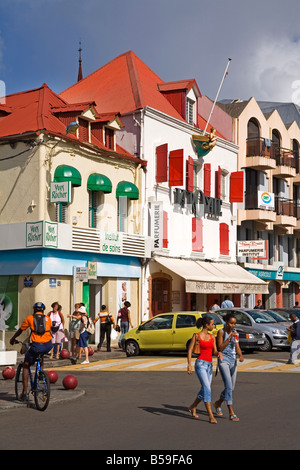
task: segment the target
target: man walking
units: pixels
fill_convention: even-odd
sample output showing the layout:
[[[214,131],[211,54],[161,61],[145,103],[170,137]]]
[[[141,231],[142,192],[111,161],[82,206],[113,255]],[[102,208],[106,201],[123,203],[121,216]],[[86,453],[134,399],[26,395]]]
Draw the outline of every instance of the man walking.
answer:
[[[288,327],[287,326],[287,330],[291,332],[292,340],[290,353],[290,357],[287,363],[290,364],[295,364],[295,361],[300,354],[300,321],[297,316],[293,313],[290,316],[290,318],[293,323],[294,324]]]
[[[221,308],[233,308],[234,306],[233,302],[230,299],[228,295],[226,295],[224,300],[221,305]]]

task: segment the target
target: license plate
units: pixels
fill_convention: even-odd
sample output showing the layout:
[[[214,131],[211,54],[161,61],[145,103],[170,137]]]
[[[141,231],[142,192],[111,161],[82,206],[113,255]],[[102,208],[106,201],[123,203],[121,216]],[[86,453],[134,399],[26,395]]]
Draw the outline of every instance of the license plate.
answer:
[[[264,340],[259,340],[258,339],[257,344],[264,344]]]

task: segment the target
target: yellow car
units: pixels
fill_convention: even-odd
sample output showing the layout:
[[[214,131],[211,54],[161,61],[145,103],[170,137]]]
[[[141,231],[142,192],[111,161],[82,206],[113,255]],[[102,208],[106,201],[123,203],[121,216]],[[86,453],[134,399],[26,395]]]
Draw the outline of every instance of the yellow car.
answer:
[[[215,325],[213,332],[215,336],[218,330],[224,327],[221,319],[217,314],[213,313],[197,312],[193,311],[191,312],[174,312],[161,314],[157,315],[139,326],[127,332],[123,337],[121,342],[123,350],[126,352],[127,356],[135,356],[140,354],[140,352],[153,351],[183,351],[187,350],[190,341],[194,333],[200,331],[196,326],[197,319],[207,314],[214,319]]]

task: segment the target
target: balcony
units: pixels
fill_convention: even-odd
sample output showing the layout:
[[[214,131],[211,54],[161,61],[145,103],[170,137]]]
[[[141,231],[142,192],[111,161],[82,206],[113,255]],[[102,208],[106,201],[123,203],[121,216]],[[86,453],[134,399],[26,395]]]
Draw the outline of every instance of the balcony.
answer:
[[[276,168],[273,172],[273,176],[276,176],[282,178],[288,178],[296,176],[296,159],[292,151],[288,149],[280,148],[276,149],[275,153],[276,155]]]
[[[294,228],[294,230],[300,231],[300,203],[296,202],[294,204],[294,215],[296,219],[297,220],[296,225]]]
[[[293,200],[288,199],[281,197],[275,196],[275,203],[276,219],[275,224],[284,227],[296,227],[297,223],[296,213],[294,212],[299,209],[295,204]]]
[[[269,146],[266,145],[267,141],[263,138],[248,138],[246,142],[246,167],[255,169],[260,171],[276,169],[275,149],[273,145]]]
[[[238,210],[238,225],[240,225],[242,221],[251,220],[264,223],[275,222],[276,220],[276,212],[265,208],[258,208],[258,191],[252,192],[247,191],[245,197],[245,210]]]

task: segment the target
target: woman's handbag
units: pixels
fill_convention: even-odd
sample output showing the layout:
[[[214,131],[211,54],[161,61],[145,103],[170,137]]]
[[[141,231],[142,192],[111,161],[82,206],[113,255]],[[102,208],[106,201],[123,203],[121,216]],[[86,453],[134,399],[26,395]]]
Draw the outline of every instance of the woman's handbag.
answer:
[[[192,353],[198,355],[200,354],[200,342],[199,333],[196,333],[194,334],[195,338],[195,343],[193,348]]]
[[[56,321],[52,321],[51,330],[52,333],[56,333],[59,329],[61,323],[57,324],[57,322]]]

